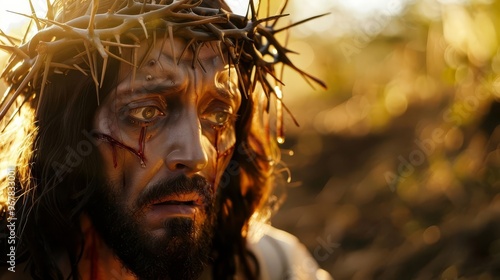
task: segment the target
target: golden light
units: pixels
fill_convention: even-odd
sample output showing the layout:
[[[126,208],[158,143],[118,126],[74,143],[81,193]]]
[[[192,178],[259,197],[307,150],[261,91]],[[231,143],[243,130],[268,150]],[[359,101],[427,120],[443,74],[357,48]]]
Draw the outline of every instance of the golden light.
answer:
[[[32,14],[29,1],[3,1],[0,11],[0,30],[9,36],[18,39],[22,39],[26,32],[30,19],[24,15],[30,16]],[[45,18],[47,10],[46,2],[41,0],[32,0],[33,6],[38,17]],[[0,50],[0,67],[2,70],[10,54]],[[11,45],[11,42],[2,36],[0,36],[0,44]],[[14,42],[15,44],[19,44],[19,42]],[[0,88],[3,92],[2,86]]]
[[[423,234],[423,241],[427,244],[432,244],[438,242],[441,237],[441,232],[438,226],[433,225],[424,230]]]
[[[24,29],[29,21],[29,18],[19,14],[29,15],[27,16],[33,15],[28,1],[3,1],[2,5],[2,9],[0,11],[0,18],[2,19],[0,22],[0,29],[6,33],[10,35],[14,32],[18,33],[22,30],[24,36]],[[33,7],[37,16],[44,19],[47,11],[46,1],[38,0],[32,0]]]

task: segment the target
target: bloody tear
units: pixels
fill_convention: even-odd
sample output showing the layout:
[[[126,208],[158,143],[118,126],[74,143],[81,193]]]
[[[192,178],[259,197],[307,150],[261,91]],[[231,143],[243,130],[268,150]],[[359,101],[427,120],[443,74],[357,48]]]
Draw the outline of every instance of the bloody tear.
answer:
[[[117,140],[111,136],[107,134],[96,132],[95,136],[97,140],[101,140],[107,142],[111,145],[112,149],[113,163],[115,169],[117,166],[117,158],[116,147],[123,149],[131,153],[139,158],[142,167],[146,167],[145,161],[145,150],[146,130],[146,126],[142,126],[139,138],[138,143],[139,148],[137,150]]]

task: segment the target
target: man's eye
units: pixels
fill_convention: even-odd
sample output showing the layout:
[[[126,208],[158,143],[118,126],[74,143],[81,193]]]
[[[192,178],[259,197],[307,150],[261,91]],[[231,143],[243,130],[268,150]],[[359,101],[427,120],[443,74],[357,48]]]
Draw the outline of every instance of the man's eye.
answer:
[[[216,111],[218,112],[214,112],[206,114],[203,118],[203,119],[207,120],[216,125],[221,126],[225,124],[225,123],[229,121],[231,114],[231,113],[223,111]]]
[[[154,106],[145,106],[147,107],[143,107],[135,108],[130,110],[129,115],[130,116],[138,120],[146,122],[153,121],[156,117],[165,115],[164,114],[164,113]]]

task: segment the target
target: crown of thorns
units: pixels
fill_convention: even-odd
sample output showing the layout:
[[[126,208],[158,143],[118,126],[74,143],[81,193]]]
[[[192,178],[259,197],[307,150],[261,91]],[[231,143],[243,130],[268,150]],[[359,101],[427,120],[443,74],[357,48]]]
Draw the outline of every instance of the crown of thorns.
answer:
[[[99,0],[93,0],[84,15],[80,15],[65,21],[65,17],[72,14],[85,1],[63,1],[62,8],[47,2],[48,10],[46,19],[37,18],[31,1],[32,15],[22,15],[31,18],[31,23],[36,25],[38,32],[28,41],[24,38],[19,46],[15,45],[16,40],[0,30],[0,48],[12,54],[1,76],[10,86],[0,102],[0,120],[4,120],[9,114],[11,119],[4,123],[6,127],[25,103],[38,97],[38,104],[44,94],[51,94],[44,91],[48,76],[55,73],[62,74],[70,70],[75,70],[91,76],[95,84],[97,91],[103,82],[109,57],[134,66],[134,73],[141,63],[135,59],[127,60],[121,56],[121,48],[130,48],[137,52],[140,40],[134,35],[133,30],[143,32],[146,37],[151,36],[147,31],[153,31],[153,40],[156,40],[156,29],[163,29],[169,40],[173,40],[174,36],[186,39],[187,43],[179,58],[189,47],[194,53],[193,64],[199,63],[198,52],[206,42],[215,41],[219,55],[224,59],[222,48],[227,52],[228,63],[239,67],[235,67],[241,84],[242,70],[252,81],[241,87],[245,95],[253,91],[258,81],[268,97],[273,93],[281,103],[281,94],[276,91],[276,84],[283,84],[275,72],[278,65],[287,66],[295,70],[308,81],[326,87],[322,81],[306,73],[294,65],[287,55],[293,52],[277,40],[276,34],[297,25],[321,16],[316,16],[277,29],[277,21],[282,17],[289,0],[285,0],[277,15],[258,19],[259,8],[250,0],[247,15],[241,16],[222,9],[202,7],[203,0],[175,0],[170,3],[164,0],[158,3],[132,0],[116,0],[105,13],[98,13]],[[61,10],[57,20],[54,16],[57,7]],[[119,48],[118,54],[111,52],[110,47]],[[102,66],[98,66],[97,59],[98,54],[102,59]]]

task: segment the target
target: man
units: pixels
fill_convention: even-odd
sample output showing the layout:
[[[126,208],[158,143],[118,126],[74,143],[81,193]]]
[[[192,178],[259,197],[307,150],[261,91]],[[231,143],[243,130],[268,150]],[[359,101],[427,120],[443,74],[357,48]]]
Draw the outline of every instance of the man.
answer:
[[[273,24],[277,17],[258,21],[253,3],[249,19],[232,14],[225,3],[216,1],[163,1],[156,3],[119,0],[105,1],[76,1],[57,1],[49,10],[47,19],[33,18],[40,30],[29,42],[18,48],[7,48],[14,53],[4,75],[10,87],[1,105],[3,155],[14,154],[15,175],[4,179],[8,186],[3,218],[9,233],[14,228],[15,238],[3,240],[3,248],[8,259],[1,279],[328,279],[328,275],[320,270],[302,245],[292,236],[262,224],[272,193],[277,148],[269,126],[268,106],[276,83],[275,64],[282,63],[295,68],[286,55],[288,51],[275,40]],[[24,141],[20,144],[11,140],[20,135]],[[278,116],[282,105],[278,99]]]

